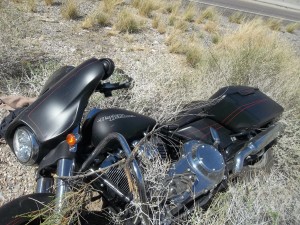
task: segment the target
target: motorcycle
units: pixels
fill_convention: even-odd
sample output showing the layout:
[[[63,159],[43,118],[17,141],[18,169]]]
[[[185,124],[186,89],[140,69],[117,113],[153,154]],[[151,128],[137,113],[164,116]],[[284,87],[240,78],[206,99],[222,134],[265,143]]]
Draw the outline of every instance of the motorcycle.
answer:
[[[92,109],[83,117],[89,99],[94,92],[101,92],[107,97],[111,96],[113,90],[126,89],[131,86],[132,78],[122,83],[111,83],[106,81],[114,72],[113,60],[92,58],[75,67],[69,66],[62,67],[49,78],[36,101],[19,113],[9,125],[5,133],[5,140],[21,164],[38,167],[36,174],[36,192],[13,200],[0,208],[0,224],[40,224],[46,219],[42,216],[31,218],[24,216],[47,207],[52,202],[54,206],[53,212],[64,214],[66,205],[64,199],[72,190],[70,179],[80,178],[82,183],[88,183],[98,195],[102,200],[102,208],[99,213],[86,209],[83,205],[80,209],[80,224],[104,224],[109,222],[101,212],[120,213],[129,224],[150,224],[155,212],[149,209],[149,191],[144,179],[143,158],[151,161],[158,156],[160,160],[171,162],[162,182],[167,191],[163,195],[163,203],[156,206],[157,212],[164,214],[159,216],[160,224],[172,224],[165,216],[178,217],[195,206],[207,207],[215,194],[225,189],[230,176],[237,176],[248,168],[265,169],[272,161],[272,147],[284,129],[284,125],[278,121],[283,111],[282,107],[258,89],[244,86],[230,86],[222,88],[212,95],[208,104],[199,106],[199,102],[191,102],[173,120],[160,124],[150,117],[119,108]],[[137,219],[131,206],[136,202],[140,203],[142,212]],[[149,148],[150,135],[155,133],[155,147]],[[58,218],[56,224],[62,223],[63,217]]]

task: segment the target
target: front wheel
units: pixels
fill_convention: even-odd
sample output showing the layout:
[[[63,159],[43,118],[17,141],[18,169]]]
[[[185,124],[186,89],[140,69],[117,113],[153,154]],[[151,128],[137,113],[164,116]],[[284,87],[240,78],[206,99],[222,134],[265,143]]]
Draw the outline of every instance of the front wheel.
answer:
[[[42,223],[42,218],[37,218],[33,220],[29,218],[31,212],[36,212],[40,211],[54,199],[54,195],[53,194],[39,193],[33,193],[35,194],[26,195],[18,198],[4,205],[0,208],[0,217],[1,225],[23,225],[27,224],[30,225],[38,225]]]
[[[0,207],[0,225],[38,225],[43,224],[44,220],[49,214],[50,210],[46,210],[52,206],[56,195],[47,193],[35,193],[20,197]],[[79,220],[81,225],[92,225],[101,224],[106,225],[111,224],[109,220],[103,212],[93,211],[87,211],[85,210],[80,213],[81,214]],[[65,224],[69,224],[67,220]]]

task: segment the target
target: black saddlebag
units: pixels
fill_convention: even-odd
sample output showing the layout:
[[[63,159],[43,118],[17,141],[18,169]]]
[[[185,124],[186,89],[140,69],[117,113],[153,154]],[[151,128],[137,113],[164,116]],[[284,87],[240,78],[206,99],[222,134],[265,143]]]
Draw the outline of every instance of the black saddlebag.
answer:
[[[221,89],[214,94],[210,99],[217,99],[217,103],[208,108],[207,112],[210,116],[210,118],[218,122],[227,128],[235,132],[239,132],[243,130],[258,128],[262,127],[266,125],[273,120],[279,117],[283,113],[283,108],[269,97],[256,88],[249,87],[243,86],[229,86]]]

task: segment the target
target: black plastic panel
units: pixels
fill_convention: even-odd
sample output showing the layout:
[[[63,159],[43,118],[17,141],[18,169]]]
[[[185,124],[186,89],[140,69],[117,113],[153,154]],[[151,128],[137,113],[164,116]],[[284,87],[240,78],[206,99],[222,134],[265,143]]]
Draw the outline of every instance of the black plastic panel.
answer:
[[[227,128],[236,132],[239,132],[243,130],[258,128],[262,127],[281,115],[283,111],[283,108],[269,97],[256,88],[247,87],[243,86],[229,86],[221,89],[210,98],[212,99],[217,98],[221,99],[217,103],[208,109],[207,108],[207,112],[213,120],[218,122]]]
[[[184,140],[186,141],[191,140],[200,140],[204,142],[209,144],[213,144],[213,140],[210,131],[210,127],[214,128],[218,133],[221,141],[221,147],[224,148],[228,146],[232,143],[229,134],[230,136],[230,131],[218,123],[210,119],[206,118],[204,118],[184,126],[175,131],[174,132],[175,135],[180,137]]]

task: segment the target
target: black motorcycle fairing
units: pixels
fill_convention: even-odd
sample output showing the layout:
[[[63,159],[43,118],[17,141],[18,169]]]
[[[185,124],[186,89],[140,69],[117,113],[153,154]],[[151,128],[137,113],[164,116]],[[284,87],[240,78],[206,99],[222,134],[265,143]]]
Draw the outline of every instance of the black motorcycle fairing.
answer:
[[[143,133],[149,131],[155,126],[156,122],[155,120],[149,117],[133,112],[122,109],[114,108],[109,109],[104,109],[97,113],[97,115],[93,118],[92,127],[92,145],[97,146],[99,142],[105,138],[108,134],[116,132],[122,134],[129,142],[143,137]]]
[[[54,72],[48,79],[43,87],[41,93],[40,91],[40,95],[44,94],[47,91],[61,79],[62,79],[64,75],[68,74],[68,73],[76,67],[72,66],[63,66]]]
[[[74,152],[70,152],[69,149],[70,148],[66,141],[64,141],[60,143],[44,157],[43,158],[40,162],[39,165],[37,172],[38,175],[40,175],[40,173],[43,169],[48,168],[49,168],[54,165],[55,166],[56,166],[56,162],[60,159],[73,159],[75,158],[75,154]]]
[[[13,149],[12,143],[15,130],[20,126],[25,125],[31,128],[34,132],[41,146],[45,149],[50,149],[64,139],[67,133],[73,130],[80,122],[84,110],[88,102],[89,98],[99,84],[106,72],[102,61],[93,58],[86,61],[61,78],[54,84],[32,104],[21,113],[9,126],[5,135],[5,138],[10,147]]]

